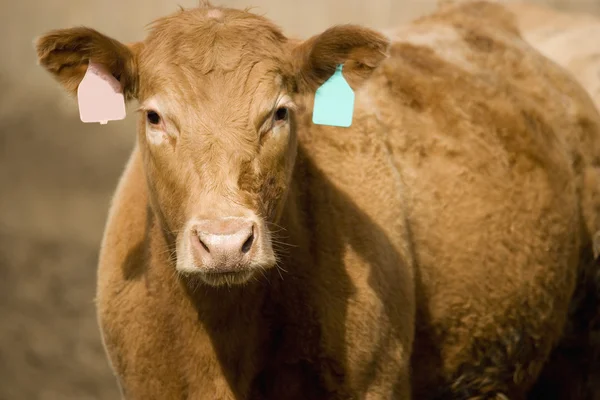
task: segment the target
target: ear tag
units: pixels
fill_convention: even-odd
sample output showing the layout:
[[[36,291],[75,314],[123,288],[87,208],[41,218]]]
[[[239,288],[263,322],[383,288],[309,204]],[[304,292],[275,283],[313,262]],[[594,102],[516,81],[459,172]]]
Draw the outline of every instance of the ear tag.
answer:
[[[351,126],[353,117],[355,95],[352,89],[345,79],[342,73],[343,63],[337,66],[335,73],[318,89],[315,94],[313,113],[313,124],[345,127]]]
[[[125,119],[126,113],[124,97],[122,90],[121,83],[101,64],[95,63],[89,60],[88,68],[85,75],[79,85],[77,92],[80,116],[81,121],[88,123],[98,122],[101,124],[105,124],[109,121]]]

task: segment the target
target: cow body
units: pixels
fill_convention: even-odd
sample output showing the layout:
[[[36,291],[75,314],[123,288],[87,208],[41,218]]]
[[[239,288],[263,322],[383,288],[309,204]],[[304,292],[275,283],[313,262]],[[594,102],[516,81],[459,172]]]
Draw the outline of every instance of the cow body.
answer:
[[[586,93],[567,74],[523,42],[510,15],[497,5],[478,3],[444,9],[392,34],[389,54],[356,89],[355,114],[351,128],[314,125],[311,120],[312,94],[298,96],[295,118],[298,146],[290,185],[272,228],[279,246],[277,266],[241,285],[214,287],[176,271],[177,253],[147,174],[148,157],[142,138],[133,152],[113,200],[103,242],[98,273],[97,308],[106,349],[126,399],[199,399],[523,399],[562,334],[580,266],[588,261],[592,236],[597,230],[600,117]]]
[[[398,57],[408,70],[395,71],[413,86],[412,103],[425,105],[415,118],[400,122],[391,149],[397,149],[397,161],[413,201],[408,213],[415,251],[418,314],[414,360],[415,398],[428,398],[432,381],[443,387],[441,398],[478,398],[484,394],[522,398],[537,376],[549,351],[560,337],[580,265],[590,262],[590,236],[597,230],[598,150],[598,116],[589,98],[562,69],[536,53],[513,32],[509,20],[498,13],[484,27],[480,20],[496,6],[466,5],[423,20],[404,31],[397,32],[399,42],[405,36],[409,45],[398,45]],[[440,371],[434,382],[429,371]],[[467,15],[454,13],[458,10],[468,10]],[[430,43],[423,47],[423,36]],[[411,115],[410,110],[398,114]]]
[[[532,393],[530,398],[559,399],[567,398],[572,400],[595,399],[600,397],[600,312],[600,273],[599,262],[600,246],[599,235],[594,235],[594,259],[579,269],[579,275],[575,294],[570,305],[568,322],[563,331],[563,335],[558,346],[554,349]],[[510,10],[515,14],[523,37],[543,54],[570,72],[573,76],[589,94],[598,109],[600,106],[600,43],[597,39],[600,34],[600,19],[591,15],[561,11],[548,7],[527,3],[515,2],[508,5]],[[590,213],[587,218],[594,219],[595,213]],[[584,209],[593,210],[593,207],[584,206]]]

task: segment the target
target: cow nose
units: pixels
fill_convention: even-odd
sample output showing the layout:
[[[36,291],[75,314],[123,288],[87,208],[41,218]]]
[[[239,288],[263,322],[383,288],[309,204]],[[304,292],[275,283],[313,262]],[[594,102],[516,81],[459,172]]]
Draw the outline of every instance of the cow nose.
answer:
[[[244,260],[248,258],[255,243],[255,234],[256,230],[255,225],[252,221],[241,218],[232,218],[230,219],[208,220],[199,221],[194,228],[195,235],[191,235],[195,254],[203,266],[216,272],[232,272],[243,267]]]

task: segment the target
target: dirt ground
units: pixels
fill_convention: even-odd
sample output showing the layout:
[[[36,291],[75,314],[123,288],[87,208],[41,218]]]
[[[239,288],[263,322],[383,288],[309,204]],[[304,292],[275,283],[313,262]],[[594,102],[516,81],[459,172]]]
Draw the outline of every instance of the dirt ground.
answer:
[[[116,399],[118,394],[114,379],[105,359],[96,323],[94,308],[96,265],[99,244],[110,199],[134,140],[134,117],[104,126],[84,124],[79,121],[77,107],[36,64],[32,42],[34,37],[49,29],[79,25],[89,25],[126,42],[143,38],[144,26],[154,18],[176,10],[178,4],[188,8],[196,4],[195,0],[105,0],[101,2],[86,0],[1,0],[0,24],[3,34],[0,40],[0,147],[0,348],[0,400],[57,399]],[[280,24],[288,34],[305,37],[336,23],[356,22],[380,29],[402,23],[434,8],[435,0],[306,0],[299,2],[288,0],[214,0],[213,3],[238,7],[258,6],[255,11],[265,14]],[[546,1],[560,7],[600,13],[600,0]]]

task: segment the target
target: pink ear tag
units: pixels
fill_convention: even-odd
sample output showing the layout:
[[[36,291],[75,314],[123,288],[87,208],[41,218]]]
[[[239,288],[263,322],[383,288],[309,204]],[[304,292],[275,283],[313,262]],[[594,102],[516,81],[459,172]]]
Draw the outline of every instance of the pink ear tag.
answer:
[[[108,121],[120,120],[124,119],[126,115],[124,96],[120,82],[102,65],[89,60],[88,68],[85,75],[79,85],[77,92],[80,116],[81,121],[88,123],[98,122],[105,125]]]

